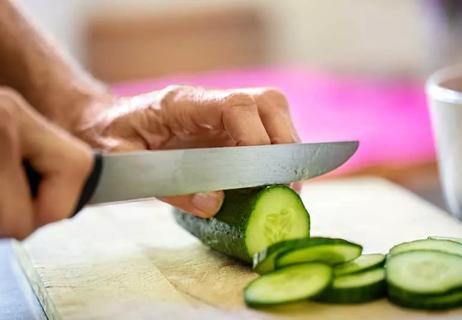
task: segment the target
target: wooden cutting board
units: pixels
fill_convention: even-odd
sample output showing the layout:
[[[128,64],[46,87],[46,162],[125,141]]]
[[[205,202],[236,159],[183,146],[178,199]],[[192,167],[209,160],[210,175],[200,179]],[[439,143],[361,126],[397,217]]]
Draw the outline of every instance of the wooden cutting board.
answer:
[[[156,201],[141,202],[89,208],[73,219],[45,227],[24,242],[16,246],[16,253],[49,318],[54,319],[226,319],[384,319],[462,319],[462,308],[446,312],[422,312],[402,309],[382,300],[361,305],[327,305],[308,302],[259,311],[246,308],[242,299],[242,289],[256,275],[249,269],[207,248],[176,225],[171,216],[171,207]],[[311,215],[313,235],[341,237],[364,244],[365,252],[386,252],[394,244],[431,235],[462,236],[462,225],[449,215],[401,188],[386,181],[373,178],[352,179],[309,183],[303,191],[303,199]]]

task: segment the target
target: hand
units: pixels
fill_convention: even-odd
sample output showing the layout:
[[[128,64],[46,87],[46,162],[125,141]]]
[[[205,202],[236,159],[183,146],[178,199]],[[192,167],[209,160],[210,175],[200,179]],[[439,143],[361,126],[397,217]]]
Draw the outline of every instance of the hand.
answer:
[[[265,88],[222,90],[209,90],[186,86],[170,86],[163,90],[126,99],[120,99],[114,105],[99,112],[94,121],[81,124],[74,133],[95,147],[107,151],[126,151],[142,149],[166,149],[270,144],[283,143],[291,143],[299,141],[290,117],[287,100],[279,90]],[[202,217],[211,217],[218,211],[223,200],[223,192],[211,192],[162,199],[175,206]]]
[[[23,98],[12,90],[0,87],[0,233],[0,237],[14,237],[18,239],[23,239],[38,227],[44,224],[65,218],[71,214],[77,203],[80,192],[91,170],[93,159],[91,149],[87,146],[64,131],[46,122],[38,113],[33,110]],[[24,160],[28,160],[34,168],[41,174],[42,178],[36,198],[32,199],[22,164]]]

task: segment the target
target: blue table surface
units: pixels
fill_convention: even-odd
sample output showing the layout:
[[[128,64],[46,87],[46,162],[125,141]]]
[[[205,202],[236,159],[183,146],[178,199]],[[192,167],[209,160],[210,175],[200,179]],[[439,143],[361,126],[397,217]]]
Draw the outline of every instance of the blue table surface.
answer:
[[[24,275],[14,256],[12,251],[11,240],[4,239],[0,240],[0,320],[12,320],[47,319],[47,318]],[[440,207],[444,207],[444,203],[440,192],[425,194],[420,195]]]
[[[16,260],[13,255],[11,244],[11,240],[0,240],[0,320],[18,320],[41,319],[47,319],[41,307]]]

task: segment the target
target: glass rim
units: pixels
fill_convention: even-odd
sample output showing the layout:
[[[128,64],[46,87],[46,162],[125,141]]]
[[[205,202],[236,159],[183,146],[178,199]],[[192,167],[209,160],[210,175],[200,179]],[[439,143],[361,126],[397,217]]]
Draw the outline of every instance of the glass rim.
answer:
[[[459,91],[445,87],[441,83],[451,79],[458,78],[462,79],[462,64],[453,66],[447,67],[437,71],[430,76],[426,82],[425,88],[428,96],[435,100],[449,103],[458,104],[462,104],[462,89]]]

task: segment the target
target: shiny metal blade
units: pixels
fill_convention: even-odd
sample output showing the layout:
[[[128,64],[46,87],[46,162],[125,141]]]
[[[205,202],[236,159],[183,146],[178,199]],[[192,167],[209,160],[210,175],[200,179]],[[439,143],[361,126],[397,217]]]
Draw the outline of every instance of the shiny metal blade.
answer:
[[[357,141],[299,144],[291,144],[195,149],[156,151],[145,151],[104,155],[103,169],[100,181],[90,203],[101,203],[155,197],[169,196],[201,192],[259,186],[273,184],[283,184],[307,179],[321,175],[338,167],[351,157],[359,146]]]

